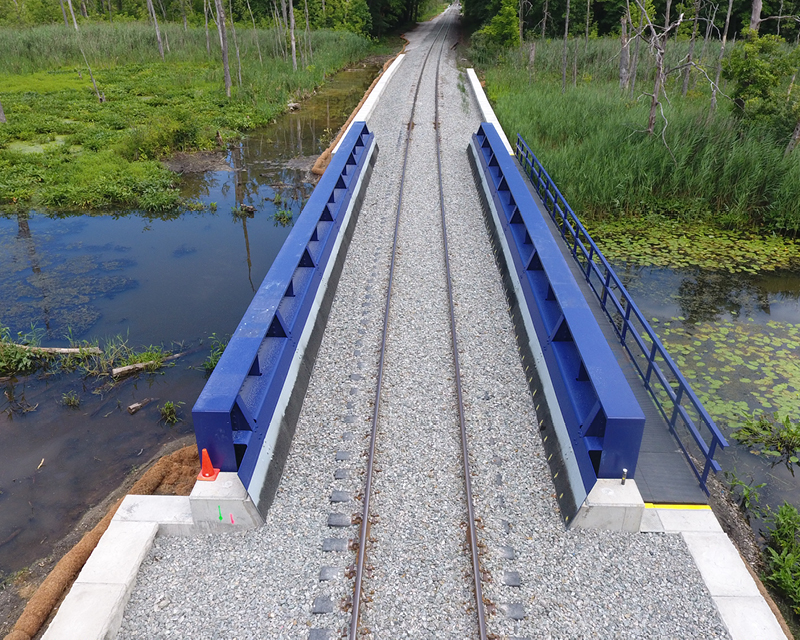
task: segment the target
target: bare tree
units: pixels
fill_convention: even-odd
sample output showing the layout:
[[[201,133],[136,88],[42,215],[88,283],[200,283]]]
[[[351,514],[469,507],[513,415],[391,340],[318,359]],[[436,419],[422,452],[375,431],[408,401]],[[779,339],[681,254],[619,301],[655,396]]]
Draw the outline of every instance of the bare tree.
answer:
[[[627,32],[628,16],[627,14],[621,17],[621,43],[620,66],[619,80],[620,84],[620,88],[623,92],[628,88],[629,76],[630,54],[630,50]]]
[[[800,120],[799,120],[794,130],[794,131],[785,151],[785,156],[788,156],[793,151],[797,144],[800,139]],[[1,114],[1,107],[0,112]]]
[[[232,5],[232,0],[229,0],[229,10],[231,18],[232,30],[234,41],[235,48],[237,59],[238,79],[238,83],[241,88],[242,85],[242,79],[241,64],[240,53],[235,26],[235,21],[233,16]]]
[[[256,43],[259,59],[261,66],[263,66],[263,61],[259,43],[258,34],[256,27],[252,10],[250,6],[249,0],[247,0],[247,7],[250,14],[252,23],[254,31],[254,36]]]
[[[585,29],[585,52],[588,51],[589,30],[590,26],[591,8],[591,0],[587,0],[586,22]]]
[[[635,34],[636,44],[634,51],[633,61],[631,65],[630,79],[631,95],[632,97],[634,95],[637,78],[641,36],[643,29],[645,11],[640,11],[640,20],[639,27]],[[631,21],[631,28],[633,31],[633,25]]]
[[[761,17],[763,2],[762,0],[752,0],[751,8],[750,29],[755,32],[758,32],[761,21],[762,23]]]
[[[204,19],[205,29],[206,43],[207,53],[210,57],[210,41],[208,23],[208,4],[209,0],[203,0],[204,4]]]
[[[567,58],[568,48],[569,16],[570,18],[570,0],[567,0],[566,7],[566,15],[563,47],[562,60],[562,93],[564,93],[566,89]]]
[[[544,39],[546,35],[546,30],[547,20],[549,13],[548,14],[549,4],[549,0],[545,0],[544,5],[542,25],[542,33],[541,37]]]
[[[696,39],[698,28],[700,8],[700,4],[701,0],[695,0],[694,7],[694,13],[693,28],[687,56],[687,65],[684,71],[683,85],[682,90],[682,96],[687,96],[689,85]]]
[[[712,85],[712,93],[710,107],[712,113],[715,110],[717,102],[717,96],[718,86],[721,74],[722,62],[725,50],[733,3],[733,0],[729,0],[725,23],[722,38],[719,56],[718,58],[715,79]]]
[[[665,121],[665,126],[661,133],[663,138],[666,127],[666,122],[660,100],[660,96],[664,91],[665,78],[664,61],[665,44],[669,37],[670,33],[673,29],[678,29],[683,20],[683,14],[674,22],[667,25],[659,32],[647,14],[641,0],[636,0],[638,7],[647,23],[647,28],[650,33],[649,43],[655,57],[655,76],[653,93],[651,94],[651,106],[648,121],[647,131],[650,135],[654,134],[656,117],[659,109]]]
[[[147,0],[147,8],[155,27],[155,31],[160,55],[163,62],[164,58],[164,49],[155,11],[152,0]]]
[[[219,33],[221,45],[224,75],[225,88],[227,97],[231,98],[231,79],[229,65],[228,48],[225,15],[222,0],[215,0],[217,12],[217,25]]]
[[[68,0],[68,5],[73,22],[74,27],[77,32],[78,30],[78,26],[74,10],[72,3],[72,0]]]
[[[289,12],[288,10],[289,18],[291,45],[292,58],[293,70],[297,72],[296,38],[295,40],[295,21],[294,12],[291,0],[290,0],[289,5]]]
[[[63,0],[59,0],[62,13],[65,25],[68,28],[69,25]]]
[[[311,35],[309,18],[308,1],[304,0],[305,21],[306,29],[305,34],[308,52],[309,58],[309,62],[313,61],[313,53],[311,41]]]

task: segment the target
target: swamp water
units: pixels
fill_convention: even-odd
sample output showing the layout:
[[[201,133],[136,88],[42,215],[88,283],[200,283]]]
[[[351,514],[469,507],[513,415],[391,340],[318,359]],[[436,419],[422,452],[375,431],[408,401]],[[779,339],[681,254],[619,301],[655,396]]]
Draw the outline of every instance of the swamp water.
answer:
[[[233,332],[290,231],[274,217],[277,211],[290,211],[296,217],[316,184],[310,167],[363,95],[381,67],[369,65],[340,72],[295,112],[282,115],[272,126],[251,133],[212,171],[184,175],[181,181],[182,196],[202,204],[204,210],[154,215],[134,211],[49,213],[36,211],[0,213],[0,323],[15,333],[30,331],[33,324],[42,335],[42,346],[68,346],[68,334],[75,340],[101,340],[121,335],[133,349],[153,344],[175,352],[190,352],[159,373],[134,376],[111,385],[108,378],[83,377],[79,372],[29,376],[0,386],[0,543],[0,578],[46,555],[92,505],[99,503],[133,470],[159,452],[161,445],[193,432],[191,409],[207,379],[201,366],[209,351],[208,336],[227,337]],[[181,422],[171,427],[159,421],[158,406],[168,401],[179,403]],[[62,405],[62,396],[73,391],[82,401],[76,410]],[[125,407],[146,398],[158,399],[131,416]],[[254,213],[233,212],[242,204],[256,208]]]
[[[756,410],[790,416],[800,421],[800,272],[788,271],[734,274],[697,268],[640,267],[616,262],[614,268],[708,411],[730,443],[730,447],[716,456],[725,471],[734,473],[742,482],[762,484],[760,506],[776,509],[785,501],[800,507],[800,474],[793,476],[781,463],[771,468],[769,459],[754,454],[730,437],[731,430],[742,425],[742,413],[749,414]]]

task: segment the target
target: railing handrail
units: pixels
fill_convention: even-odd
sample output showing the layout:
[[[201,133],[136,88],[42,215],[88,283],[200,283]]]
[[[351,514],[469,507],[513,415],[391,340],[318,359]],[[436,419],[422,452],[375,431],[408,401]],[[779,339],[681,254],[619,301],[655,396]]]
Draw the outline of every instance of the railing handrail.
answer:
[[[568,225],[574,244],[573,252],[574,258],[578,247],[603,283],[603,295],[598,294],[587,273],[586,278],[608,315],[604,298],[610,295],[623,317],[623,327],[621,333],[621,343],[631,352],[625,341],[625,332],[632,332],[641,349],[641,337],[629,318],[632,311],[654,345],[648,358],[648,373],[644,375],[639,365],[634,362],[649,391],[675,433],[674,424],[678,411],[707,459],[702,475],[698,471],[679,437],[679,442],[703,488],[707,492],[705,483],[710,467],[719,472],[720,466],[713,458],[716,447],[728,447],[727,441],[701,402],[611,266],[541,163],[521,136],[517,135],[517,157],[522,160],[525,173],[533,183],[534,170],[538,181],[537,192],[541,185],[553,203],[552,210],[545,201],[544,206],[558,226],[555,214],[557,206],[563,220],[565,212],[569,218]],[[649,379],[650,371],[655,371],[672,401],[673,419],[668,418],[660,400],[653,391]],[[712,435],[711,445],[705,442],[691,418],[679,403],[682,395],[687,397]],[[663,374],[654,360],[656,355],[661,357],[678,383],[677,391],[673,390],[666,380],[661,380]],[[624,311],[610,287],[612,283],[618,290],[626,305]],[[595,256],[607,273],[604,278],[594,260]],[[588,240],[590,250],[586,251],[581,235]],[[611,321],[616,331],[621,332]],[[565,230],[560,227],[563,236]]]

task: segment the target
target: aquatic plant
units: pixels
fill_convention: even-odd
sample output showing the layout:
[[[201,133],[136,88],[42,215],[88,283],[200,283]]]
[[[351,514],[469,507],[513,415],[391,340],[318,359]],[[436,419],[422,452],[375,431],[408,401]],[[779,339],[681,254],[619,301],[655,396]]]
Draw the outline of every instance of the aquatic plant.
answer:
[[[217,337],[216,332],[209,336],[209,340],[211,343],[211,349],[209,355],[203,363],[202,366],[208,376],[213,372],[227,345],[228,341]]]
[[[63,406],[75,409],[79,408],[80,404],[80,398],[74,390],[72,390],[63,394],[62,395],[61,402]]]
[[[765,581],[787,599],[795,615],[800,615],[800,514],[795,506],[785,503],[769,519],[770,525],[769,544],[766,550],[767,567]]]
[[[273,219],[277,225],[284,227],[288,226],[292,222],[293,218],[293,212],[289,209],[279,209],[273,213]]]
[[[800,420],[800,326],[790,323],[770,321],[763,325],[751,321],[737,322],[729,321],[689,323],[684,316],[663,321],[653,318],[652,324],[681,370],[697,393],[700,400],[715,420],[721,424],[738,425],[743,414],[751,414],[754,410],[773,411],[794,421]]]
[[[727,479],[732,494],[739,495],[739,506],[749,521],[750,516],[757,508],[760,498],[759,490],[766,486],[766,483],[753,484],[754,480],[750,477],[750,482],[745,482],[738,477],[734,468],[734,471],[724,471],[725,478]]]
[[[166,401],[163,406],[159,406],[160,420],[166,424],[172,426],[183,420],[179,417],[178,412],[179,408],[185,404],[184,402],[179,402],[175,403],[171,401]]]
[[[759,234],[748,231],[724,230],[702,221],[689,222],[661,215],[635,217],[594,219],[588,223],[589,231],[608,260],[616,264],[622,262],[643,266],[654,266],[674,268],[698,267],[710,271],[753,274],[780,269],[795,269],[800,267],[800,242],[780,236]]]
[[[31,326],[31,331],[27,333],[19,332],[13,340],[10,331],[7,327],[0,325],[0,377],[7,377],[30,373],[39,368],[45,366],[53,360],[53,355],[25,348],[39,346],[41,339],[41,332],[35,326]]]
[[[789,416],[780,417],[776,414],[753,413],[744,417],[744,424],[732,432],[732,437],[742,444],[750,448],[752,453],[769,458],[772,466],[782,462],[794,477],[794,465],[800,465],[800,422],[792,421]]]

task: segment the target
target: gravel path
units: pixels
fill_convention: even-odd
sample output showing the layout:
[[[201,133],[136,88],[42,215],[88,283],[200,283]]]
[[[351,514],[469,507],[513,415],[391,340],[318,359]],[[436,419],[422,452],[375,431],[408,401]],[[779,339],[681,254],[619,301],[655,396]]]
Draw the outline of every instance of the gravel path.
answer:
[[[158,538],[140,573],[118,637],[125,639],[194,638],[283,638],[319,640],[341,636],[350,621],[346,606],[353,582],[344,574],[356,555],[347,542],[358,534],[351,518],[359,512],[388,270],[405,130],[422,59],[440,23],[434,21],[413,31],[405,59],[369,123],[378,138],[379,155],[352,241],[279,490],[264,527],[248,533],[187,538]],[[502,287],[467,160],[466,147],[479,122],[478,111],[448,46],[439,90],[446,206],[477,515],[481,518],[485,595],[492,611],[488,629],[500,638],[728,638],[680,536],[566,531],[561,523]],[[465,535],[459,436],[453,387],[434,152],[432,59],[420,90],[402,218],[378,448],[376,488],[366,593],[374,592],[361,617],[372,639],[476,637]]]

